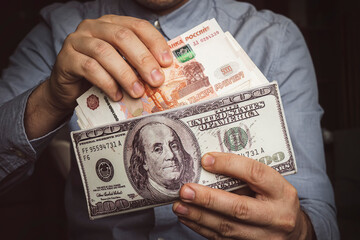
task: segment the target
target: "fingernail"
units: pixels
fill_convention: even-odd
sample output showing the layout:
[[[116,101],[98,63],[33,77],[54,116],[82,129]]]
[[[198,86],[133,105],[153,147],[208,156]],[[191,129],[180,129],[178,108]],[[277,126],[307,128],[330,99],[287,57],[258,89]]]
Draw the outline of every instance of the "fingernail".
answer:
[[[214,164],[215,160],[215,159],[212,155],[208,154],[206,154],[203,158],[202,164],[204,167],[208,167]]]
[[[188,208],[181,204],[180,204],[176,207],[175,212],[178,214],[183,215],[187,215],[189,212]]]
[[[170,53],[168,52],[170,51],[164,51],[162,54],[162,59],[164,63],[171,63],[172,61],[172,57]]]
[[[120,90],[119,89],[116,93],[116,99],[117,101],[121,100],[123,95],[122,96],[122,91]]]
[[[144,88],[142,84],[138,81],[136,81],[133,85],[133,92],[134,92],[136,96],[141,96],[144,92]]]
[[[152,76],[153,83],[158,85],[162,83],[164,79],[164,77],[162,73],[157,69],[154,69],[151,73],[151,78]]]
[[[195,196],[195,192],[189,187],[185,187],[185,189],[180,193],[182,193],[181,195],[182,199],[189,200],[194,200]]]

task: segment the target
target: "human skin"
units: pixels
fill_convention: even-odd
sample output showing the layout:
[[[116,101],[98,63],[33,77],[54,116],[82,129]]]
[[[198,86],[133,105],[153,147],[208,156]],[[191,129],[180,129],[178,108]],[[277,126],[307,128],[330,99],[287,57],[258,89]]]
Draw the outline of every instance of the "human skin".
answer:
[[[68,35],[57,58],[50,77],[45,81],[30,95],[25,114],[25,127],[28,138],[33,139],[41,136],[54,129],[64,121],[64,117],[72,113],[76,104],[76,99],[93,84],[101,89],[114,101],[119,101],[122,97],[121,88],[128,92],[130,96],[137,98],[143,95],[144,91],[143,83],[138,78],[130,65],[135,68],[145,82],[154,87],[160,86],[164,80],[164,75],[160,67],[166,67],[171,65],[172,61],[170,50],[163,36],[148,21],[124,16],[106,15],[98,19],[81,21],[75,32]],[[123,59],[122,54],[128,62]]]
[[[166,188],[168,186],[178,182],[183,174],[184,168],[184,155],[181,150],[180,145],[179,139],[174,133],[174,131],[165,125],[162,124],[149,127],[145,126],[142,130],[142,142],[144,146],[145,156],[145,162],[144,169],[147,170],[149,178],[150,178],[162,186]]]
[[[275,170],[255,160],[234,154],[213,152],[205,155],[202,159],[202,165],[204,169],[210,172],[225,175],[242,180],[248,184],[247,188],[232,192],[226,192],[222,190],[214,189],[194,183],[185,184],[180,191],[180,195],[181,201],[174,203],[173,210],[178,216],[181,222],[190,228],[209,239],[290,239],[299,240],[316,238],[310,221],[307,216],[300,208],[299,201],[296,189],[288,182]]]
[[[35,89],[28,99],[24,120],[25,131],[30,140],[44,135],[59,126],[73,111],[76,105],[76,99],[84,93],[92,84],[100,88],[114,101],[118,101],[122,98],[121,87],[132,97],[137,98],[143,95],[144,91],[143,83],[139,81],[132,68],[133,66],[145,82],[154,87],[160,86],[164,80],[164,75],[160,67],[169,67],[173,61],[170,50],[163,36],[148,21],[124,16],[106,15],[94,20],[85,20],[80,23],[75,32],[68,35],[57,58],[50,77]],[[137,0],[139,4],[152,9],[158,9],[158,14],[165,14],[176,9],[189,0]],[[122,56],[126,57],[127,63]]]
[[[169,48],[164,38],[149,22],[131,17],[107,15],[98,19],[82,21],[74,33],[70,34],[65,40],[62,49],[58,55],[50,77],[35,89],[29,97],[25,112],[24,123],[26,134],[30,140],[44,135],[53,130],[70,117],[76,105],[76,99],[93,84],[103,90],[112,100],[117,101],[122,98],[120,88],[124,89],[131,96],[136,98],[142,96],[144,92],[143,84],[138,79],[130,66],[134,67],[141,76],[144,81],[154,87],[160,86],[165,79],[160,67],[167,67],[171,65],[172,59]],[[218,173],[241,179],[247,182],[252,191],[238,191],[233,193],[212,189],[192,183],[184,185],[180,191],[181,201],[174,204],[173,209],[183,223],[197,232],[209,238],[262,239],[311,239],[315,236],[310,221],[300,207],[295,188],[274,170],[255,161],[244,158],[223,153],[212,153],[214,164],[208,164],[209,157],[202,158],[203,167],[210,172]],[[153,9],[159,6],[158,13],[163,14],[173,11],[187,1],[168,0],[167,8],[158,0],[138,0],[142,5],[146,4]],[[121,55],[125,57],[130,65],[123,59]]]

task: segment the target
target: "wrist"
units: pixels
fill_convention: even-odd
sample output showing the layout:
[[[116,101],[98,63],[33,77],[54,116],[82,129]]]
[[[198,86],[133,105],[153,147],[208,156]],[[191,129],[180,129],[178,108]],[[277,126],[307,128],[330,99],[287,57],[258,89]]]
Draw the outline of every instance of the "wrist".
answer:
[[[47,109],[49,113],[50,113],[57,116],[56,117],[70,114],[74,109],[76,105],[76,100],[70,101],[63,100],[67,98],[61,96],[54,91],[56,88],[49,78],[47,80],[42,83],[39,87],[39,92],[40,90],[42,98],[44,102],[44,103],[43,107]]]
[[[24,120],[24,124],[26,133],[29,140],[34,139],[42,136],[55,129],[59,126],[69,117],[73,110],[74,109],[68,108],[62,108],[58,107],[58,104],[55,104],[50,92],[49,87],[49,82],[50,81],[46,80],[39,85],[30,95],[28,99],[25,111]]]
[[[310,219],[306,213],[302,210],[300,210],[301,225],[300,230],[301,231],[300,236],[298,239],[311,240],[316,240],[316,237],[314,229]]]

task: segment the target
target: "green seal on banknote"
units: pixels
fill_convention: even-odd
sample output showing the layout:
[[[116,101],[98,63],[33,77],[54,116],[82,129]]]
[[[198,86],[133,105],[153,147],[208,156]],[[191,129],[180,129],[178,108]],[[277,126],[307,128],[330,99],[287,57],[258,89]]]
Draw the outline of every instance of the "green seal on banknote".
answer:
[[[186,45],[180,48],[173,51],[173,53],[178,61],[182,63],[184,63],[194,58],[195,57],[195,53],[192,49],[189,44],[186,44]]]
[[[248,136],[245,130],[239,127],[233,127],[226,131],[224,135],[224,143],[226,147],[227,147],[229,151],[239,151],[243,149],[247,145],[249,138],[248,140]]]

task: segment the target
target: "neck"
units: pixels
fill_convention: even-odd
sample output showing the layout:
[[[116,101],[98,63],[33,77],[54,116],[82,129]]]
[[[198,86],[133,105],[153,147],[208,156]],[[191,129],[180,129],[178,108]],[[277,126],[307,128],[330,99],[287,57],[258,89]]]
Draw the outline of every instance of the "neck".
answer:
[[[170,13],[174,11],[182,6],[189,1],[187,0],[183,0],[185,1],[182,1],[171,7],[167,9],[157,11],[155,10],[154,12],[159,15],[162,16]]]
[[[181,0],[166,2],[165,0],[162,4],[160,0],[154,1],[156,0],[136,0],[136,3],[149,10],[153,13],[161,16],[164,15],[168,14],[176,10],[182,6],[190,0]]]

